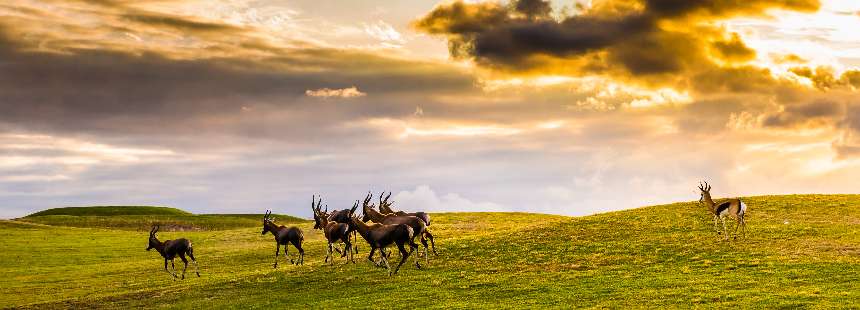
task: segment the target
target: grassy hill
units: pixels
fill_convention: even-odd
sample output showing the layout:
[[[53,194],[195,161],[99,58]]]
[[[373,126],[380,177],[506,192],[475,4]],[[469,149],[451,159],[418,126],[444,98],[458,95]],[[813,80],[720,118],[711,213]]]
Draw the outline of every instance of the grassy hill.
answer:
[[[144,251],[147,234],[113,230],[46,226],[14,221],[0,221],[0,289],[0,307],[51,308],[55,307],[112,308],[145,307],[196,308],[221,307],[342,307],[357,308],[409,306],[435,308],[514,307],[584,307],[807,308],[849,308],[860,303],[860,195],[796,195],[747,197],[749,237],[745,240],[723,241],[713,232],[711,218],[698,203],[679,203],[577,218],[521,213],[461,213],[433,214],[433,228],[439,252],[424,269],[416,270],[412,259],[392,278],[366,261],[367,247],[362,241],[355,264],[344,265],[341,258],[332,266],[323,263],[325,244],[319,231],[311,230],[312,223],[297,224],[305,231],[306,245],[305,267],[283,264],[276,270],[271,267],[274,245],[271,236],[260,236],[258,227],[213,231],[161,232],[163,240],[183,236],[193,240],[203,276],[174,282],[163,270],[158,253]]]
[[[121,230],[148,231],[152,225],[156,224],[160,225],[162,231],[225,230],[260,226],[262,214],[212,214],[196,215],[179,209],[164,207],[142,206],[96,206],[94,207],[73,207],[49,209],[31,214],[16,221],[55,226],[75,227],[84,228],[99,228]],[[296,223],[307,222],[307,220],[287,215],[274,215],[277,220],[282,223]]]
[[[92,206],[88,207],[72,207],[54,208],[45,210],[28,215],[27,217],[34,217],[54,215],[79,216],[107,216],[130,215],[154,215],[177,216],[183,216],[192,215],[191,213],[174,208],[154,206]]]

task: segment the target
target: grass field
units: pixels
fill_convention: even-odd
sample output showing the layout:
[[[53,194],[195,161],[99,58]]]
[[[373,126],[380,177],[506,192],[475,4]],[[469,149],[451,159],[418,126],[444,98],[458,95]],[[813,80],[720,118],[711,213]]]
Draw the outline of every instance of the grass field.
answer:
[[[253,308],[277,306],[325,308],[460,307],[514,308],[519,307],[635,307],[850,308],[860,304],[860,195],[799,195],[747,197],[749,235],[747,240],[723,241],[713,232],[711,219],[704,207],[694,203],[679,203],[577,218],[519,213],[461,213],[433,214],[433,226],[439,252],[422,271],[415,269],[412,259],[393,277],[366,261],[367,246],[361,243],[355,265],[336,260],[335,266],[323,265],[324,243],[310,221],[297,224],[305,231],[307,253],[304,267],[282,263],[278,269],[272,269],[274,246],[271,235],[261,236],[259,224],[240,228],[160,233],[161,240],[183,236],[193,240],[203,275],[176,282],[161,270],[162,259],[155,251],[145,252],[147,233],[103,228],[99,222],[87,222],[92,228],[54,226],[67,222],[33,221],[0,221],[0,307],[57,308],[61,307],[108,308],[141,307],[192,308],[228,307]],[[142,219],[126,216],[115,216],[132,222]]]

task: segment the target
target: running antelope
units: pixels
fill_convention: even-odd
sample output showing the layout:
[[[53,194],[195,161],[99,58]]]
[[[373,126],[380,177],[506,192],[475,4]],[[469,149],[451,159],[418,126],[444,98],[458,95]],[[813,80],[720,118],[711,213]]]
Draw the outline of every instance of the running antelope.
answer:
[[[351,224],[351,216],[356,210],[358,206],[357,204],[354,204],[352,208],[350,209],[335,210],[330,213],[327,210],[327,204],[326,209],[323,213],[322,211],[322,216],[326,217],[329,221],[333,221],[338,223]],[[352,229],[350,229],[350,233],[351,233],[355,242],[352,243],[354,252],[358,254],[358,249],[355,243],[357,243],[357,233]]]
[[[409,225],[403,224],[383,224],[373,223],[368,225],[357,217],[351,217],[352,222],[358,232],[367,242],[371,248],[368,259],[377,266],[385,265],[391,277],[392,273],[387,257],[384,253],[383,250],[393,244],[397,246],[401,256],[401,260],[393,272],[395,275],[417,246],[414,242],[414,231]],[[380,251],[380,262],[378,263],[373,260],[373,255],[378,248]],[[406,251],[404,244],[409,244],[409,252]],[[416,259],[416,268],[422,268]]]
[[[746,235],[746,225],[744,217],[747,209],[747,205],[738,198],[724,199],[720,199],[715,202],[710,195],[711,186],[705,181],[704,185],[700,183],[698,187],[701,194],[699,202],[706,205],[714,216],[714,228],[718,235],[721,233],[718,227],[718,220],[722,222],[723,229],[722,233],[726,234],[724,239],[728,240],[728,234],[726,226],[725,219],[728,216],[734,219],[736,223],[734,234],[734,239],[737,239],[738,229],[741,228],[744,239]]]
[[[389,199],[392,193],[390,191],[387,196],[383,199],[384,191],[379,195],[379,209],[380,213],[387,214],[393,214],[401,216],[407,215],[417,217],[425,222],[426,226],[430,226],[430,218],[428,213],[422,212],[415,212],[409,213],[402,211],[395,211],[390,207],[393,205],[393,201],[390,202]]]
[[[315,225],[313,229],[318,229],[323,230],[326,239],[328,243],[328,247],[325,262],[329,262],[330,258],[333,265],[334,259],[332,254],[334,243],[341,242],[346,244],[341,256],[342,258],[349,255],[348,260],[354,262],[354,255],[351,250],[352,246],[349,236],[350,228],[350,224],[336,222],[328,220],[321,209],[321,205],[322,201],[321,196],[316,204],[314,204],[315,196],[312,196],[312,210],[314,214]],[[353,209],[357,208],[358,203],[357,200]]]
[[[404,224],[408,225],[412,228],[414,233],[412,238],[414,244],[414,238],[419,236],[424,249],[425,263],[427,260],[428,247],[426,235],[432,242],[433,238],[432,235],[427,229],[424,221],[414,216],[390,214],[384,215],[373,208],[369,203],[372,198],[372,194],[368,193],[368,194],[363,203],[363,216],[362,221],[371,221],[382,224]],[[435,254],[435,244],[433,241],[433,250]]]
[[[185,274],[188,264],[185,254],[189,256],[194,264],[197,276],[200,277],[199,270],[196,260],[193,254],[192,242],[184,238],[173,240],[168,240],[163,242],[159,241],[156,235],[160,226],[154,225],[149,234],[149,244],[146,250],[149,251],[153,249],[157,250],[161,256],[165,259],[164,264],[164,270],[170,274],[174,279],[178,278],[175,272],[174,258],[178,255],[183,262],[184,266],[181,277],[183,279],[185,278]],[[167,269],[168,260],[170,263],[172,271]]]
[[[304,251],[302,247],[303,237],[302,231],[297,227],[293,226],[288,228],[284,226],[279,226],[275,224],[271,215],[271,211],[267,210],[263,218],[263,226],[261,235],[265,235],[266,233],[270,233],[273,235],[276,242],[276,250],[273,268],[277,268],[278,264],[278,257],[281,245],[284,245],[285,257],[290,260],[290,263],[298,265],[303,265],[303,261]],[[298,251],[300,255],[299,259],[295,261],[288,255],[288,247],[291,243]]]

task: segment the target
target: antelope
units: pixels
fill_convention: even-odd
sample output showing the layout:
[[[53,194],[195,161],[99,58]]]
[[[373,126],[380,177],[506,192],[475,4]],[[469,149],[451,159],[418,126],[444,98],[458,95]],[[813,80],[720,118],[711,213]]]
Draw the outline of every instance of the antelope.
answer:
[[[744,239],[746,236],[746,225],[744,217],[747,209],[746,204],[737,198],[725,199],[721,199],[715,202],[710,195],[711,186],[705,181],[703,186],[700,181],[698,188],[701,194],[699,202],[705,204],[714,217],[714,228],[717,234],[721,234],[718,225],[718,220],[722,222],[723,229],[722,233],[725,233],[725,240],[728,240],[728,234],[726,226],[725,219],[728,215],[736,221],[736,225],[734,233],[734,239],[737,239],[738,233],[738,229],[742,227],[742,232]]]
[[[379,267],[383,262],[391,277],[392,273],[387,257],[382,250],[395,243],[400,252],[401,259],[393,272],[395,275],[417,246],[414,242],[414,230],[408,224],[383,224],[373,223],[369,225],[357,217],[352,216],[351,221],[360,235],[365,239],[371,248],[370,252],[367,259]],[[373,261],[373,255],[377,249],[380,249],[380,263]],[[409,251],[407,252],[403,245],[409,243]],[[419,270],[421,267],[416,259],[416,266]]]
[[[409,213],[402,211],[395,211],[390,207],[394,203],[388,201],[392,193],[390,191],[387,196],[383,200],[384,190],[379,197],[379,209],[380,213],[387,214],[393,214],[401,216],[407,215],[417,217],[425,222],[426,226],[430,226],[430,218],[428,213],[422,212],[417,212]]]
[[[394,211],[391,207],[395,202],[387,200],[392,197],[389,191],[387,196],[383,200],[382,195],[386,194],[384,190],[379,196],[379,212],[386,215],[388,214],[392,214],[400,216],[413,216],[422,220],[426,226],[430,226],[430,215],[424,212],[416,212],[408,213],[401,211]],[[425,244],[424,255],[427,255],[426,239],[430,239],[430,243],[433,247],[433,255],[439,255],[436,251],[436,239],[435,241],[429,228],[425,228],[423,233],[421,235],[421,243]]]
[[[357,208],[357,204],[350,209],[336,210],[329,213],[327,210],[327,204],[325,211],[321,213],[325,217],[330,221],[333,221],[338,223],[351,224],[351,215],[355,212]],[[357,244],[357,233],[351,229],[352,235]],[[355,253],[358,253],[358,249],[355,243],[353,243],[353,249]],[[340,252],[340,250],[337,251]]]
[[[303,265],[304,251],[302,247],[303,237],[302,231],[297,227],[293,226],[288,228],[284,226],[279,226],[275,224],[271,215],[271,211],[267,210],[263,218],[262,229],[261,235],[265,235],[266,233],[270,233],[273,235],[276,242],[276,250],[273,268],[277,268],[278,264],[278,256],[281,245],[284,245],[285,257],[290,260],[290,264]],[[288,255],[288,247],[291,243],[298,251],[300,255],[299,259],[295,261]]]
[[[427,240],[424,235],[429,235],[432,241],[432,235],[427,231],[425,222],[422,220],[414,216],[401,216],[394,214],[390,214],[384,215],[374,209],[369,203],[372,198],[372,194],[369,192],[363,203],[363,212],[364,214],[362,220],[365,222],[369,220],[376,223],[383,224],[405,224],[410,226],[413,230],[412,242],[414,243],[414,237],[421,236],[420,240],[424,249],[425,262],[427,262],[428,245]],[[435,252],[435,244],[434,246],[434,254]]]
[[[331,258],[331,265],[335,262],[332,254],[333,250],[333,243],[342,242],[346,245],[341,256],[342,258],[349,255],[348,260],[354,262],[354,255],[351,250],[352,246],[349,236],[350,229],[351,224],[339,223],[333,221],[329,221],[321,209],[322,198],[320,197],[316,205],[314,204],[315,196],[312,196],[312,210],[314,214],[315,225],[313,229],[318,229],[323,230],[326,239],[328,243],[328,247],[325,262],[329,262]],[[357,200],[352,210],[356,209],[358,204]],[[352,212],[350,212],[351,217]]]
[[[188,264],[188,262],[184,255],[188,255],[191,259],[195,266],[195,271],[198,277],[200,277],[199,268],[193,253],[192,243],[188,239],[182,238],[174,240],[168,240],[163,242],[159,241],[156,235],[160,227],[154,224],[149,234],[149,244],[146,250],[149,251],[153,249],[157,250],[161,256],[165,259],[164,264],[164,270],[170,274],[175,279],[179,277],[175,274],[174,258],[178,255],[183,262],[184,266],[181,277],[183,279],[185,278],[185,274]],[[167,267],[168,261],[170,262],[172,271],[168,270]]]

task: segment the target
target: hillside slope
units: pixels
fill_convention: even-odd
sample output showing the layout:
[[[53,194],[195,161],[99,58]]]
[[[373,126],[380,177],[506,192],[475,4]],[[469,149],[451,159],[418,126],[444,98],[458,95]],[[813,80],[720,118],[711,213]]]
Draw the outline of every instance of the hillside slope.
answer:
[[[130,215],[154,215],[177,216],[193,215],[190,213],[176,208],[153,206],[90,206],[88,207],[70,207],[54,208],[41,211],[31,214],[25,217],[33,217],[53,215],[82,216],[107,216]]]
[[[305,307],[395,307],[404,305],[434,308],[467,307],[688,307],[723,308],[736,305],[743,308],[850,307],[860,301],[860,195],[795,195],[747,197],[749,234],[747,240],[723,241],[712,231],[711,217],[697,203],[679,203],[577,218],[531,214],[499,213],[433,214],[433,229],[440,255],[419,271],[411,260],[392,278],[366,261],[367,247],[362,241],[356,263],[345,265],[339,257],[333,267],[322,263],[325,245],[318,231],[311,231],[311,223],[301,225],[306,235],[305,267],[285,264],[275,271],[271,266],[274,247],[271,236],[260,237],[258,228],[203,232],[163,233],[162,238],[188,237],[193,239],[204,277],[173,282],[163,271],[158,254],[144,252],[146,234],[74,228],[57,228],[0,221],[0,247],[10,250],[0,252],[0,288],[7,297],[0,301],[0,307],[30,305],[39,308],[65,306],[91,307],[168,306],[177,308],[294,306]],[[94,247],[104,247],[110,251],[88,251]],[[27,249],[13,246],[29,241]]]
[[[18,220],[24,222],[55,226],[86,228],[100,228],[120,230],[148,231],[152,225],[161,225],[161,231],[183,231],[220,230],[256,227],[260,225],[262,214],[208,214],[196,215],[179,209],[164,207],[138,206],[114,206],[106,207],[99,206],[95,207],[75,207],[50,209],[34,213]],[[286,215],[275,214],[274,216],[280,223],[295,223],[308,222],[308,220]]]

